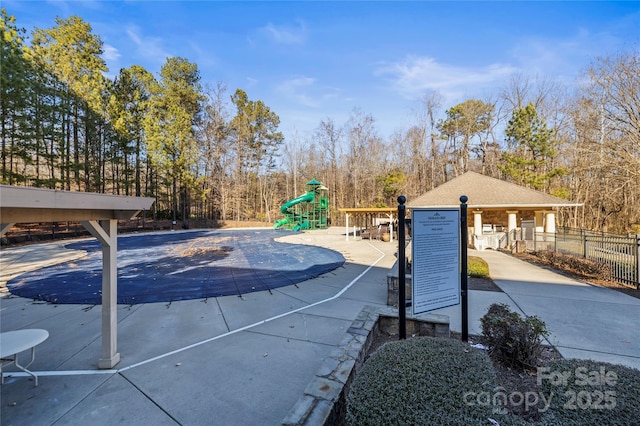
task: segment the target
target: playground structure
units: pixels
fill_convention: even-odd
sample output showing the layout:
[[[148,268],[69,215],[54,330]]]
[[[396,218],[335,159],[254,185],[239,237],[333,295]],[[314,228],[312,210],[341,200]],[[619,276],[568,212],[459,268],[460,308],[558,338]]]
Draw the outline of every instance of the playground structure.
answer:
[[[281,210],[285,217],[275,222],[274,229],[282,228],[297,231],[304,230],[327,229],[328,199],[327,194],[328,188],[322,185],[322,183],[314,179],[306,183],[306,193],[286,202],[282,205]]]

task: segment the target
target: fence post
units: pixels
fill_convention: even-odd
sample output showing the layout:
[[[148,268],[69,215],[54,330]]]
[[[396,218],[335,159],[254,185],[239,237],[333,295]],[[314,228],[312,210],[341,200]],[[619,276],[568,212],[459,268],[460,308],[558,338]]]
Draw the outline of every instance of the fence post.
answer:
[[[640,289],[640,234],[636,234],[635,254],[636,268],[635,275],[635,279],[636,289]]]
[[[583,256],[584,258],[588,258],[588,233],[585,229],[583,232],[584,239],[583,237]]]

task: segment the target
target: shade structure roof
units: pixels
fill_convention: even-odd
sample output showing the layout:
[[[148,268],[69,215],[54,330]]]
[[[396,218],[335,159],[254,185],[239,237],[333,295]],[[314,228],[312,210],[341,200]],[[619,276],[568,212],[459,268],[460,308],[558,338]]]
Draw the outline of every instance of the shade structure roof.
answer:
[[[15,223],[73,221],[80,221],[89,232],[101,242],[103,259],[102,282],[102,355],[98,362],[99,368],[111,368],[119,362],[120,357],[117,348],[117,219],[131,219],[141,210],[150,208],[155,199],[147,197],[130,197],[81,192],[75,192],[27,187],[0,185],[0,235],[4,234]]]
[[[75,192],[28,187],[0,185],[0,222],[7,223],[74,221],[132,219],[138,212],[150,208],[154,198],[121,196],[82,192]]]
[[[561,198],[474,172],[469,171],[462,175],[449,181],[406,203],[409,208],[430,207],[456,207],[460,205],[460,197],[465,194],[468,198],[468,206],[474,208],[541,208],[564,207],[575,207],[583,204],[569,202]]]
[[[349,214],[372,214],[378,213],[382,214],[386,213],[387,214],[391,214],[397,212],[397,207],[386,207],[382,208],[338,208],[338,211]]]

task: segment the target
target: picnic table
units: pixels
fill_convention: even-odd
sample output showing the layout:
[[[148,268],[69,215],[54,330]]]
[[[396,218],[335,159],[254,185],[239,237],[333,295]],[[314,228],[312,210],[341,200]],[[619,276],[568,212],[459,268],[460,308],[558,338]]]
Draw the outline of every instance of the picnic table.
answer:
[[[19,369],[34,377],[36,387],[38,384],[38,379],[36,374],[26,369],[35,361],[35,347],[47,339],[49,335],[48,331],[41,329],[25,329],[23,330],[10,331],[0,333],[0,360],[1,358],[0,369],[1,383],[4,384],[4,376],[1,371],[3,367],[13,364]],[[31,361],[25,366],[19,364],[18,358],[18,354],[31,348]]]

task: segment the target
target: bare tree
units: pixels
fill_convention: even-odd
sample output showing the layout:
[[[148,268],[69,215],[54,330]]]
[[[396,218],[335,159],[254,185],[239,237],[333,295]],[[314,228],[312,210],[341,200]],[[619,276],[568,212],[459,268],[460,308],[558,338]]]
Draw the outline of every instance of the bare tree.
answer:
[[[315,132],[315,138],[325,154],[325,159],[327,160],[329,169],[328,174],[329,178],[327,182],[331,199],[330,205],[336,208],[339,206],[344,206],[344,200],[341,195],[344,193],[341,183],[342,180],[339,175],[339,167],[340,159],[343,155],[343,151],[341,142],[343,131],[337,127],[332,119],[328,118],[321,121]]]
[[[583,215],[579,220],[579,224],[592,229],[611,230],[622,232],[639,232],[640,214],[638,207],[640,200],[640,60],[637,50],[610,57],[598,58],[586,71],[581,93],[571,109],[571,117],[575,135],[573,161],[571,165],[573,170],[571,187],[576,200],[585,203]]]
[[[206,205],[204,209],[208,217],[226,219],[229,208],[229,200],[230,186],[233,181],[226,177],[227,171],[231,169],[231,154],[229,134],[229,112],[226,93],[227,89],[225,83],[217,82],[215,86],[205,86],[206,103],[198,130],[198,137],[201,142],[200,147],[201,152],[200,161],[202,172],[206,178],[203,182],[203,189]]]

